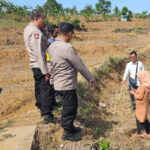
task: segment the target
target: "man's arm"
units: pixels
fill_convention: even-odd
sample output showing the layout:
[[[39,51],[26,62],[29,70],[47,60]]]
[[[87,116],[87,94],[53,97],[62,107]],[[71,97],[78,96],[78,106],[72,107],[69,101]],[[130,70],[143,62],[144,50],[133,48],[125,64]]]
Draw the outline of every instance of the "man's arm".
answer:
[[[82,61],[75,51],[73,47],[70,47],[67,52],[67,58],[70,63],[85,77],[87,81],[92,82],[96,81],[95,80],[93,76],[88,69],[82,62]]]
[[[125,72],[124,74],[122,83],[124,83],[126,80],[129,74],[129,65],[127,63],[126,67]]]

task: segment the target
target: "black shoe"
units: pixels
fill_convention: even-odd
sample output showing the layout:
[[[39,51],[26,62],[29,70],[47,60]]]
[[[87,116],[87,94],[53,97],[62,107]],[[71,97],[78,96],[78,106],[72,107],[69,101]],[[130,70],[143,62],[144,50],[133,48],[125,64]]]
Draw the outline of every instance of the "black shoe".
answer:
[[[54,102],[53,106],[56,107],[61,107],[62,106],[62,102],[61,101],[59,102]]]
[[[82,138],[82,137],[68,132],[67,134],[65,131],[62,137],[61,136],[62,140],[76,141],[80,141]]]
[[[78,127],[72,127],[74,128],[70,131],[74,134],[76,134],[81,132],[82,130],[82,128]]]
[[[48,116],[50,115],[45,115],[44,118],[43,123],[45,124],[52,123],[56,123],[54,124],[59,123],[59,120],[56,118]]]

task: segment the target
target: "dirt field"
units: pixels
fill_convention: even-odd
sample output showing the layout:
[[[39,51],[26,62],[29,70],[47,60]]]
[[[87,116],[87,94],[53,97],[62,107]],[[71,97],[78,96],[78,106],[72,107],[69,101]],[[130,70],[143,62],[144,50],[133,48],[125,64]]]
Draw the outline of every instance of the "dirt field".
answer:
[[[86,65],[90,68],[104,64],[107,62],[110,56],[116,56],[124,60],[123,61],[118,68],[113,68],[105,75],[100,76],[100,83],[99,81],[100,92],[89,92],[85,93],[79,92],[79,113],[76,123],[81,125],[85,129],[82,142],[74,144],[70,142],[64,142],[60,141],[62,130],[58,124],[56,127],[51,126],[54,130],[53,136],[47,137],[52,140],[48,144],[51,149],[57,150],[62,143],[64,144],[64,150],[78,149],[79,150],[85,149],[87,150],[91,148],[92,144],[105,139],[110,139],[111,149],[118,150],[150,150],[150,142],[147,140],[132,138],[132,136],[136,131],[134,112],[131,113],[129,97],[127,90],[127,86],[125,86],[120,89],[120,83],[126,62],[130,51],[134,49],[140,54],[140,58],[144,63],[146,69],[150,70],[149,66],[150,60],[149,53],[150,55],[150,19],[144,20],[135,20],[131,22],[107,21],[96,23],[90,23],[86,24],[87,32],[78,32],[77,30],[72,43]],[[0,53],[0,88],[3,88],[2,94],[0,94],[0,124],[2,128],[9,126],[22,126],[34,124],[41,122],[39,111],[34,107],[35,98],[34,100],[34,85],[31,71],[29,65],[29,57],[24,45],[23,36],[23,27],[7,27],[1,26],[0,29]],[[99,101],[106,103],[107,107],[103,108],[98,106]],[[60,111],[55,111],[56,116],[60,117]],[[85,87],[81,86],[80,91],[85,90],[86,84]]]

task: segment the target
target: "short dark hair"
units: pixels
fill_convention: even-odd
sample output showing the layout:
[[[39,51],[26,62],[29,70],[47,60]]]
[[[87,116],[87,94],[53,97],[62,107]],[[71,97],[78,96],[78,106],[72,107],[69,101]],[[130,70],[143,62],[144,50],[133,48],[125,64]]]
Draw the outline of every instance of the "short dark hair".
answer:
[[[136,57],[137,55],[137,54],[135,50],[134,50],[130,52],[130,55],[135,54]]]
[[[56,27],[57,28],[59,27],[56,25],[50,25],[52,26],[48,26],[48,32],[51,34],[53,34]]]
[[[40,11],[41,10],[34,9],[31,14],[31,20],[34,20],[36,18],[34,17],[40,18],[44,12]]]
[[[66,35],[70,32],[74,33],[73,29],[74,31],[74,25],[70,23],[66,22],[61,22],[59,28],[59,34],[63,34]]]

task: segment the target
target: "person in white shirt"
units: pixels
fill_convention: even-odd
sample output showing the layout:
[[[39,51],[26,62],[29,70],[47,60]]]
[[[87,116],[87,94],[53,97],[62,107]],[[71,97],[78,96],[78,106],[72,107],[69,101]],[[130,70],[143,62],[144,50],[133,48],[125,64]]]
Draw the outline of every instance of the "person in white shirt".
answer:
[[[140,70],[144,70],[144,66],[142,62],[137,60],[137,53],[133,50],[130,54],[131,63],[130,61],[126,66],[125,72],[123,78],[122,84],[123,84],[127,81],[128,75],[129,77],[128,83],[129,87],[129,91],[132,90],[136,90],[139,86],[140,84],[137,77],[137,72],[142,71]],[[133,97],[130,93],[130,97],[132,110],[135,110],[135,102],[134,95]]]

